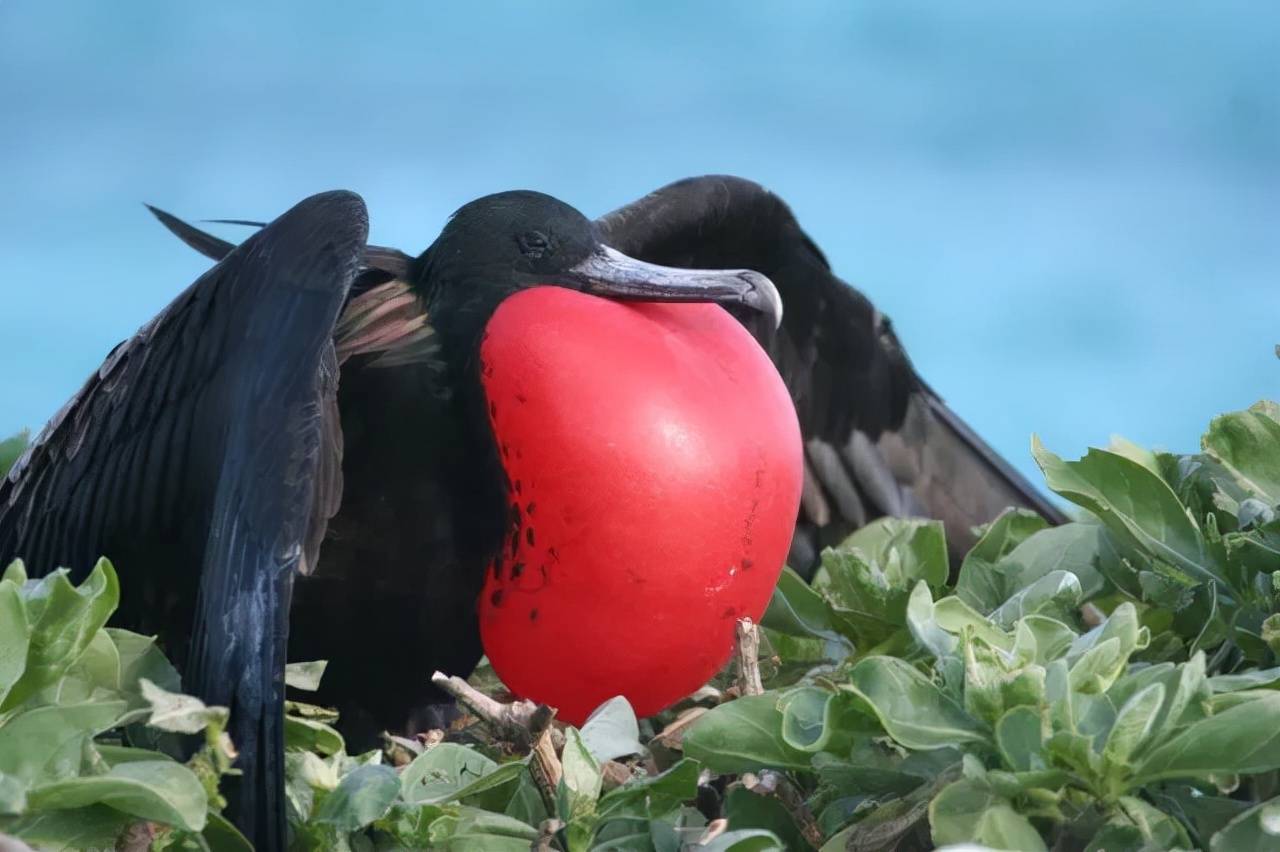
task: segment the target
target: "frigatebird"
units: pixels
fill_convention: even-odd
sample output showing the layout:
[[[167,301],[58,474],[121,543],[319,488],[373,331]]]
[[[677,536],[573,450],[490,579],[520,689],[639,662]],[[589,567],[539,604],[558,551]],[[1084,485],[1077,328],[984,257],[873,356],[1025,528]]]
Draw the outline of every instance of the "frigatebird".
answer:
[[[974,528],[1010,505],[1029,507],[1058,523],[1061,513],[964,425],[917,375],[886,318],[833,271],[782,200],[751,181],[714,175],[674,183],[594,222],[549,195],[520,191],[484,197],[458,210],[432,245],[417,258],[367,243],[367,214],[359,196],[342,191],[311,196],[235,247],[156,210],[174,233],[219,262],[120,346],[48,424],[0,486],[0,562],[21,555],[34,575],[67,565],[79,576],[104,552],[136,580],[123,583],[120,624],[163,636],[190,692],[230,708],[244,777],[232,805],[238,822],[262,850],[284,848],[282,673],[286,657],[330,660],[321,698],[339,706],[349,730],[413,729],[438,695],[428,681],[434,669],[466,676],[481,657],[476,599],[508,527],[507,482],[486,412],[478,349],[488,321],[506,298],[536,285],[553,285],[615,299],[716,302],[732,311],[765,345],[792,396],[805,441],[804,485],[789,562],[811,570],[821,546],[878,516],[928,515],[944,520],[954,552],[966,550]]]

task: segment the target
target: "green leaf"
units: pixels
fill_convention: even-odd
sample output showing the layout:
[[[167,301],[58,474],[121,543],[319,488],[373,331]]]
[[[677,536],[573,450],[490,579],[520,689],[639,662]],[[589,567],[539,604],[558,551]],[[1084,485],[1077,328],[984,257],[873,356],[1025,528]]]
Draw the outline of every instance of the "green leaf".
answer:
[[[254,852],[252,844],[229,820],[215,811],[210,811],[208,815],[207,823],[202,833],[202,838],[207,844],[210,852]]]
[[[753,829],[772,832],[779,840],[785,850],[807,850],[813,848],[804,838],[788,808],[775,796],[754,793],[741,784],[730,784],[725,791],[721,812],[731,828],[735,830]]]
[[[442,742],[432,747],[416,758],[404,769],[400,776],[402,795],[406,802],[439,803],[450,801],[470,784],[494,772],[498,768],[496,763],[476,750],[453,743]]]
[[[22,559],[15,557],[6,567],[3,573],[0,573],[0,581],[7,580],[21,588],[25,586],[29,578],[25,570],[25,566]]]
[[[853,737],[874,735],[880,732],[878,721],[868,711],[864,702],[849,690],[833,691],[814,686],[803,686],[788,691],[779,699],[778,706],[783,713],[781,732],[783,740],[792,748],[811,753],[822,751],[840,752],[846,749]]]
[[[995,849],[1018,850],[1025,852],[1044,852],[1046,847],[1040,835],[1026,818],[1017,813],[1007,800],[993,793],[984,782],[966,778],[949,784],[930,802],[929,813],[932,840],[938,846],[965,843],[978,843]]]
[[[125,746],[113,745],[108,743],[98,742],[93,746],[97,753],[108,765],[113,765],[128,762],[174,760],[171,756],[154,750]]]
[[[1048,486],[1057,493],[1094,513],[1108,529],[1129,544],[1205,580],[1221,580],[1210,566],[1202,534],[1168,484],[1142,465],[1123,456],[1092,448],[1082,460],[1068,463],[1045,449],[1033,436],[1033,455],[1044,473]]]
[[[885,572],[865,560],[859,552],[828,549],[822,552],[822,564],[814,578],[813,585],[830,603],[832,623],[843,637],[853,641],[860,648],[871,648],[887,640],[905,624],[908,586],[894,586]]]
[[[1222,829],[1214,834],[1210,842],[1210,852],[1272,852],[1280,846],[1280,798],[1275,798],[1251,807],[1233,819]]]
[[[1105,588],[1105,581],[1097,566],[1100,558],[1102,529],[1095,524],[1073,523],[1047,529],[1041,516],[1026,510],[1008,510],[989,527],[987,533],[965,558],[956,587],[957,596],[982,613],[990,613],[1017,593],[1041,578],[1056,571],[1065,571],[1077,577],[1084,600],[1099,593]]]
[[[327,660],[290,663],[285,667],[285,681],[287,686],[304,691],[314,692],[319,689],[322,678],[327,666]]]
[[[944,527],[941,521],[885,517],[876,520],[857,530],[840,544],[838,551],[860,551],[866,560],[883,571],[893,587],[908,589],[921,579],[936,587],[945,584],[949,569]]]
[[[20,594],[20,586],[12,580],[0,581],[0,707],[13,686],[18,682],[25,669],[27,660],[30,628],[28,624],[26,610]]]
[[[697,844],[696,849],[700,852],[785,852],[785,848],[779,838],[771,832],[763,829],[743,829],[724,832],[705,844]]]
[[[1268,692],[1265,696],[1230,708],[1190,725],[1148,754],[1134,770],[1141,784],[1167,778],[1193,777],[1206,778],[1211,774],[1239,773],[1250,774],[1280,768],[1280,693]]]
[[[990,620],[1002,629],[1011,629],[1018,619],[1042,612],[1050,616],[1061,616],[1075,609],[1082,598],[1082,591],[1078,577],[1072,573],[1060,570],[1050,572],[1018,591],[990,614]]]
[[[455,800],[469,805],[497,811],[503,809],[508,805],[521,779],[528,775],[527,763],[522,760],[509,762],[499,765],[495,770],[468,784],[442,803]]]
[[[77,852],[114,849],[118,837],[135,818],[102,804],[73,810],[33,813],[3,824],[3,832],[34,845],[42,852]]]
[[[781,734],[782,714],[778,708],[779,694],[768,692],[762,695],[742,697],[713,708],[696,720],[683,737],[683,748],[686,755],[698,761],[712,772],[727,774],[757,771],[763,768],[794,769],[808,769],[811,756],[788,745]]]
[[[547,808],[537,787],[529,773],[525,772],[520,775],[516,783],[516,787],[511,797],[503,811],[504,814],[531,825],[538,825],[549,816]]]
[[[852,686],[871,708],[890,737],[905,747],[913,749],[934,749],[967,742],[982,742],[987,738],[980,725],[924,675],[904,661],[896,658],[874,656],[863,659],[853,669],[850,675]]]
[[[327,755],[339,754],[345,751],[345,744],[340,732],[325,723],[288,714],[284,719],[284,735],[286,748],[291,750],[312,751]]]
[[[1009,673],[1001,653],[983,642],[974,634],[966,634],[963,648],[963,705],[966,712],[973,718],[993,726],[1006,710],[1005,687]]]
[[[141,819],[159,822],[198,832],[204,828],[208,806],[205,789],[193,772],[183,765],[168,760],[127,762],[113,766],[106,774],[68,778],[35,787],[29,793],[29,805],[32,810],[50,810],[76,808],[94,804],[103,804]]]
[[[561,755],[562,775],[557,793],[560,815],[568,824],[571,846],[576,848],[578,844],[573,842],[575,834],[580,836],[583,842],[589,839],[594,824],[593,819],[603,780],[599,765],[585,745],[578,730],[570,726],[565,729],[565,744]]]
[[[1105,692],[1123,673],[1130,656],[1135,650],[1146,646],[1149,641],[1149,630],[1140,626],[1135,606],[1126,602],[1114,610],[1106,622],[1077,639],[1068,652],[1067,659],[1071,666],[1070,684],[1073,690],[1092,694]]]
[[[129,710],[150,708],[150,703],[141,693],[141,681],[145,679],[168,692],[181,692],[181,680],[176,670],[168,661],[158,646],[154,636],[145,636],[128,631],[114,628],[106,628],[105,632],[109,635],[116,647],[120,660],[120,688],[129,704]]]
[[[635,818],[620,818],[603,824],[592,839],[590,852],[652,852],[654,847],[651,835],[651,825],[648,820]]]
[[[1158,715],[1165,701],[1166,693],[1164,685],[1160,683],[1153,683],[1138,692],[1121,707],[1109,732],[1102,754],[1114,766],[1127,768],[1127,761],[1141,749],[1153,732]]]
[[[622,696],[616,696],[603,703],[592,712],[580,731],[582,739],[590,753],[599,761],[605,761],[628,755],[643,753],[644,748],[639,739],[640,734],[638,722],[634,711],[628,700]]]
[[[1280,687],[1280,667],[1264,669],[1258,669],[1227,675],[1218,675],[1208,678],[1208,685],[1214,693],[1225,693],[1257,688],[1275,688]]]
[[[1166,479],[1165,474],[1161,467],[1159,459],[1156,453],[1139,446],[1119,435],[1113,435],[1107,450],[1115,454],[1123,456],[1141,465],[1162,479]]]
[[[631,781],[607,793],[601,798],[597,807],[597,813],[600,820],[633,817],[652,820],[667,814],[680,807],[683,802],[694,799],[697,793],[697,784],[700,767],[697,761],[685,758],[679,761],[662,774],[641,780]]]
[[[979,637],[990,645],[1005,651],[1011,650],[1014,643],[1010,636],[996,626],[985,616],[965,603],[957,595],[938,600],[933,607],[933,618],[942,629],[954,634],[961,634],[966,629],[970,629]]]
[[[225,729],[229,716],[228,708],[221,707],[209,707],[197,698],[165,690],[143,677],[140,681],[141,694],[150,703],[151,711],[148,724],[161,730],[187,734],[198,734],[211,727],[219,731]]]
[[[1005,600],[1018,590],[1056,571],[1067,571],[1076,577],[1080,583],[1082,598],[1086,600],[1101,593],[1106,586],[1106,581],[1098,566],[1102,558],[1104,529],[1094,523],[1069,523],[1037,532],[1013,550],[998,566],[1009,582],[1005,589]]]
[[[935,657],[944,657],[954,652],[958,644],[958,640],[940,626],[935,616],[933,599],[927,583],[919,580],[911,594],[908,603],[906,615],[907,625],[918,644]]]
[[[464,806],[452,806],[450,812],[431,822],[428,848],[442,852],[471,852],[478,849],[487,852],[528,852],[531,842],[537,839],[538,831],[531,826],[507,816]]]
[[[1008,576],[996,566],[1003,558],[1034,533],[1047,527],[1047,522],[1037,513],[1026,509],[1009,508],[991,522],[963,560],[955,588],[957,596],[970,606],[983,613],[989,613],[1009,597]]]
[[[51,705],[28,710],[4,721],[0,728],[0,773],[17,777],[31,783],[45,783],[78,773],[84,744],[95,735],[114,726],[125,710],[125,701],[105,701],[68,705]]]
[[[395,849],[426,849],[430,840],[430,827],[435,820],[444,815],[444,810],[440,806],[397,802],[392,804],[388,812],[374,823],[374,829],[391,836],[396,841]]]
[[[836,631],[829,606],[820,594],[791,568],[784,568],[780,575],[768,608],[761,622],[761,626],[794,636],[813,637],[847,646],[847,641]]]
[[[29,434],[28,430],[23,430],[10,437],[0,441],[0,478],[6,476],[11,467],[24,452],[29,442]]]
[[[1226,414],[1214,419],[1202,440],[1202,448],[1223,465],[1244,488],[1270,506],[1280,505],[1280,424],[1262,411],[1253,409]]]
[[[120,664],[119,654],[112,640],[103,629],[95,633],[79,658],[69,667],[56,683],[44,689],[35,697],[28,699],[28,703],[80,703],[91,700],[117,697],[119,692]]]
[[[312,818],[312,822],[332,825],[342,831],[354,831],[372,823],[386,814],[400,791],[401,783],[394,769],[383,765],[363,765],[344,775],[337,787],[321,801]]]
[[[17,815],[25,812],[27,807],[26,791],[28,786],[23,780],[16,777],[0,774],[0,830],[2,830],[4,822],[3,817],[11,815]]]
[[[1015,707],[1007,711],[997,723],[995,732],[997,745],[1007,766],[1014,771],[1029,771],[1043,769],[1045,764],[1041,755],[1042,743],[1042,719],[1036,709],[1025,705]]]
[[[1148,788],[1154,803],[1167,813],[1178,817],[1195,830],[1202,841],[1206,841],[1249,807],[1248,803],[1220,796],[1206,795],[1201,789],[1188,785],[1162,784],[1159,790]]]
[[[1204,708],[1211,696],[1210,688],[1205,673],[1206,665],[1204,652],[1197,651],[1188,662],[1179,666],[1177,684],[1167,704],[1163,709],[1159,723],[1162,732],[1169,732],[1186,723],[1206,716]]]
[[[1096,779],[1102,775],[1101,757],[1094,749],[1092,739],[1082,734],[1064,730],[1059,730],[1052,734],[1044,743],[1045,752],[1057,766],[1065,766],[1083,777]]]
[[[1182,825],[1175,819],[1139,798],[1122,795],[1117,801],[1117,809],[1108,827],[1095,838],[1088,848],[1089,852],[1105,852],[1116,849],[1160,850],[1187,849],[1191,843]]]
[[[78,587],[71,586],[66,569],[53,572],[24,591],[26,611],[31,628],[25,669],[0,706],[0,711],[12,709],[30,696],[57,681],[80,656],[117,606],[119,599],[118,579],[110,562],[101,558],[84,582]]]
[[[1060,621],[1046,616],[1034,615],[1021,619],[1016,627],[1016,637],[1020,645],[1015,643],[1015,653],[1024,653],[1029,645],[1034,647],[1034,653],[1029,659],[1045,667],[1068,651],[1078,635],[1069,627]]]

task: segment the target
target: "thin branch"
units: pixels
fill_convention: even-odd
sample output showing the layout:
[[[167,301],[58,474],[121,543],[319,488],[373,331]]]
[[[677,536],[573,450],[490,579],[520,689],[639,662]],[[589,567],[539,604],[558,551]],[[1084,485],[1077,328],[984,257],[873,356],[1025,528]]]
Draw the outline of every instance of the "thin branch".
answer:
[[[696,846],[707,846],[728,829],[728,820],[722,818],[710,821],[696,843]]]
[[[683,711],[656,736],[653,741],[668,748],[677,749],[682,749],[682,737],[691,724],[707,712],[707,707],[692,707]]]
[[[738,619],[736,627],[736,656],[738,672],[737,682],[742,696],[761,695],[764,691],[759,664],[760,635],[758,626],[749,618]]]
[[[742,783],[748,790],[759,795],[775,797],[784,806],[807,841],[816,848],[822,847],[825,838],[822,831],[800,793],[786,776],[774,770],[765,770],[758,774],[748,773],[741,776]]]
[[[537,735],[532,731],[540,712],[550,709],[526,700],[518,700],[508,704],[499,702],[477,690],[461,678],[447,675],[437,671],[432,675],[432,683],[452,696],[498,735],[502,738],[528,748],[536,742]],[[564,738],[562,732],[554,728],[547,728],[555,748],[563,747]]]
[[[563,768],[551,737],[553,713],[543,705],[542,710],[534,716],[530,733],[535,737],[529,760],[529,770],[548,813],[554,817],[557,812],[557,789],[563,774]]]
[[[541,823],[539,829],[539,836],[534,842],[530,849],[534,852],[551,852],[562,849],[558,839],[558,835],[564,827],[563,821],[556,818],[548,818]]]

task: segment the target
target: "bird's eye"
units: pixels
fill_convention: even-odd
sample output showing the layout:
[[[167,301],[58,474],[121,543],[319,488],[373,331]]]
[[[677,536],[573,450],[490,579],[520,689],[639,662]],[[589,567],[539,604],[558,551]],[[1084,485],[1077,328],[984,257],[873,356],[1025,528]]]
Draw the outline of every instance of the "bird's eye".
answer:
[[[531,231],[519,236],[518,243],[522,254],[532,258],[541,258],[550,250],[550,242],[546,235],[538,231]]]

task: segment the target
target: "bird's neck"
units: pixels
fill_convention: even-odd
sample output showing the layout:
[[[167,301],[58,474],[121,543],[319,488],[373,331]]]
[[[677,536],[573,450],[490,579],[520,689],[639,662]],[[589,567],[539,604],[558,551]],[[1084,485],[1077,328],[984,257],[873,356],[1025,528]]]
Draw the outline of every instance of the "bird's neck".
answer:
[[[480,348],[486,325],[506,294],[493,287],[469,287],[435,282],[425,290],[429,318],[440,342],[440,357],[444,365],[442,380],[448,395],[456,430],[456,452],[450,465],[450,489],[456,509],[454,514],[458,537],[472,562],[484,565],[499,552],[505,528],[508,483],[488,414],[488,400],[483,386]]]

